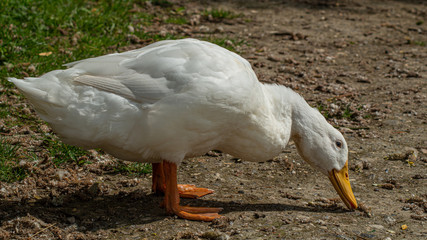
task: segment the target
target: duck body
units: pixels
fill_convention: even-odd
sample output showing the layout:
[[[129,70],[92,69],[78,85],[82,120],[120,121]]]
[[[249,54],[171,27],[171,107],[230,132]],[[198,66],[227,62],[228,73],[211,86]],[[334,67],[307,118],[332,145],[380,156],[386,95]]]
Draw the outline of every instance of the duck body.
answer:
[[[137,50],[116,54],[112,54],[67,64],[68,69],[52,71],[38,78],[27,78],[26,81],[12,80],[29,99],[43,120],[47,121],[66,143],[86,148],[101,148],[113,155],[124,160],[143,162],[158,162],[165,160],[177,163],[188,157],[201,155],[212,149],[220,150],[249,161],[265,161],[277,155],[286,145],[290,137],[291,114],[269,89],[258,81],[249,63],[238,55],[216,45],[206,42],[193,39],[162,41]],[[283,89],[283,94],[296,94],[283,87],[278,87]],[[284,111],[288,114],[279,114]]]
[[[300,156],[316,169],[328,176],[339,195],[350,210],[358,207],[351,188],[348,175],[348,149],[344,138],[340,132],[330,125],[317,109],[311,108],[301,96],[286,87],[260,83],[248,62],[240,56],[214,44],[193,39],[161,41],[136,50],[87,59],[67,64],[68,69],[52,71],[37,78],[28,78],[24,80],[9,78],[23,93],[32,104],[41,118],[48,122],[64,142],[85,148],[100,148],[113,155],[124,160],[153,163],[153,192],[165,194],[163,205],[167,212],[186,219],[208,221],[220,217],[218,208],[198,208],[179,205],[179,197],[197,198],[214,192],[209,189],[177,184],[177,168],[185,158],[201,155],[213,149],[220,150],[247,161],[265,161],[279,154],[286,146],[290,139],[294,140]]]

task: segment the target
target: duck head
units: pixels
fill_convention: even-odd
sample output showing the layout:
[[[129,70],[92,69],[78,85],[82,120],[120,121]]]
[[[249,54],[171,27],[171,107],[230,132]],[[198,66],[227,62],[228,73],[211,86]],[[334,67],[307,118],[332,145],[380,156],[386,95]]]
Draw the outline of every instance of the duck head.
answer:
[[[356,209],[358,205],[352,190],[349,179],[348,170],[348,149],[347,144],[343,136],[340,132],[327,122],[317,109],[311,109],[307,111],[302,115],[293,117],[293,131],[292,138],[294,141],[301,157],[312,166],[327,176],[342,200],[350,210]]]

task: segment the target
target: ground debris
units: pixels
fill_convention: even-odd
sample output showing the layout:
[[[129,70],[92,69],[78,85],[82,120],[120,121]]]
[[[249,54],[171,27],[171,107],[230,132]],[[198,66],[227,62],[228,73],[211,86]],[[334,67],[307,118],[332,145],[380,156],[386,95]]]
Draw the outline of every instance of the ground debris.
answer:
[[[427,179],[427,175],[426,175],[417,174],[413,176],[412,179]]]
[[[371,159],[363,159],[359,161],[356,161],[352,162],[351,167],[350,165],[350,170],[352,170],[356,172],[362,172],[364,170],[369,170],[371,165]]]
[[[232,222],[232,220],[230,218],[226,217],[223,216],[223,217],[215,219],[214,219],[210,225],[210,226],[215,228],[222,229],[229,227]]]
[[[407,203],[403,206],[403,210],[410,210],[418,215],[423,215],[423,213],[427,213],[427,195],[423,194],[425,195],[417,196],[416,196],[406,199],[402,199],[401,202]]]
[[[398,183],[395,179],[389,179],[391,180],[387,180],[386,183],[380,184],[374,184],[374,186],[376,186],[380,187],[384,189],[392,190],[396,188],[400,188],[403,187],[399,184]]]
[[[289,199],[296,200],[301,199],[302,197],[290,194],[291,193],[286,192],[282,194],[281,193],[281,197]]]
[[[386,223],[391,225],[395,223],[396,223],[396,219],[394,217],[387,215],[388,216],[384,216],[384,218],[383,218]]]
[[[371,217],[372,217],[372,209],[364,204],[364,203],[359,202],[358,205],[358,206],[357,210],[362,212],[366,215],[364,216]]]
[[[185,232],[180,232],[176,235],[177,236],[172,238],[173,240],[178,239],[176,240],[181,239],[199,239],[195,233],[190,231],[183,231]]]
[[[391,154],[383,158],[386,160],[395,161],[402,161],[406,162],[412,166],[417,159],[418,155],[418,151],[414,148],[405,148],[404,151]]]
[[[210,240],[226,240],[230,238],[231,237],[226,234],[218,231],[207,231],[199,236],[200,238]]]

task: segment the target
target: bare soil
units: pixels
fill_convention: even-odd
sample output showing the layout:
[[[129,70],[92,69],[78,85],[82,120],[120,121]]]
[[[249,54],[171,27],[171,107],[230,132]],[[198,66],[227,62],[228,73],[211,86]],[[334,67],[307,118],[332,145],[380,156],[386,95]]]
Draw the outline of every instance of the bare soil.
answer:
[[[319,107],[331,123],[342,131],[349,145],[350,177],[354,192],[361,206],[357,211],[348,211],[325,176],[315,171],[302,161],[291,142],[288,150],[273,160],[263,163],[244,162],[225,153],[210,152],[204,156],[187,160],[180,166],[179,181],[213,189],[215,193],[196,200],[182,200],[185,205],[222,207],[225,218],[210,223],[189,221],[166,215],[159,205],[162,197],[151,194],[151,175],[132,177],[111,172],[111,156],[94,152],[88,157],[93,163],[81,166],[73,165],[57,168],[47,159],[36,162],[22,162],[30,171],[30,176],[20,182],[0,184],[0,239],[427,239],[427,87],[427,5],[425,1],[358,1],[298,0],[288,1],[247,1],[184,1],[175,3],[186,8],[185,14],[192,22],[187,25],[155,25],[147,27],[147,31],[156,31],[198,38],[224,38],[250,61],[261,82],[283,84],[300,93],[313,106]],[[231,10],[241,15],[235,18],[219,20],[202,17],[202,11],[208,7]],[[42,147],[42,143],[29,140],[34,133],[25,129],[12,129],[20,136],[16,141],[29,148]],[[156,6],[141,5],[140,10],[155,11]],[[139,47],[146,43],[137,43],[122,50]],[[51,131],[46,125],[40,131]]]

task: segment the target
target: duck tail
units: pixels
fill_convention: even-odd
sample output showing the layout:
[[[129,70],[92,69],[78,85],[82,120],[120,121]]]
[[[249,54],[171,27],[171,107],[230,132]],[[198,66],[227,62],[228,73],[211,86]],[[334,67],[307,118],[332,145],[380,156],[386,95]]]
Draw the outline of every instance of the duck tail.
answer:
[[[64,86],[61,86],[59,80],[56,75],[63,70],[59,70],[50,72],[40,77],[36,78],[31,77],[23,79],[12,78],[8,78],[8,81],[12,82],[27,98],[34,107],[43,120],[48,121],[52,116],[52,109],[65,106],[67,104],[65,100],[67,96],[64,96],[65,91],[63,91]]]
[[[46,98],[47,92],[41,89],[36,87],[34,83],[37,79],[38,78],[28,78],[22,79],[12,78],[8,78],[8,81],[12,82],[27,98],[34,99],[42,99]]]

